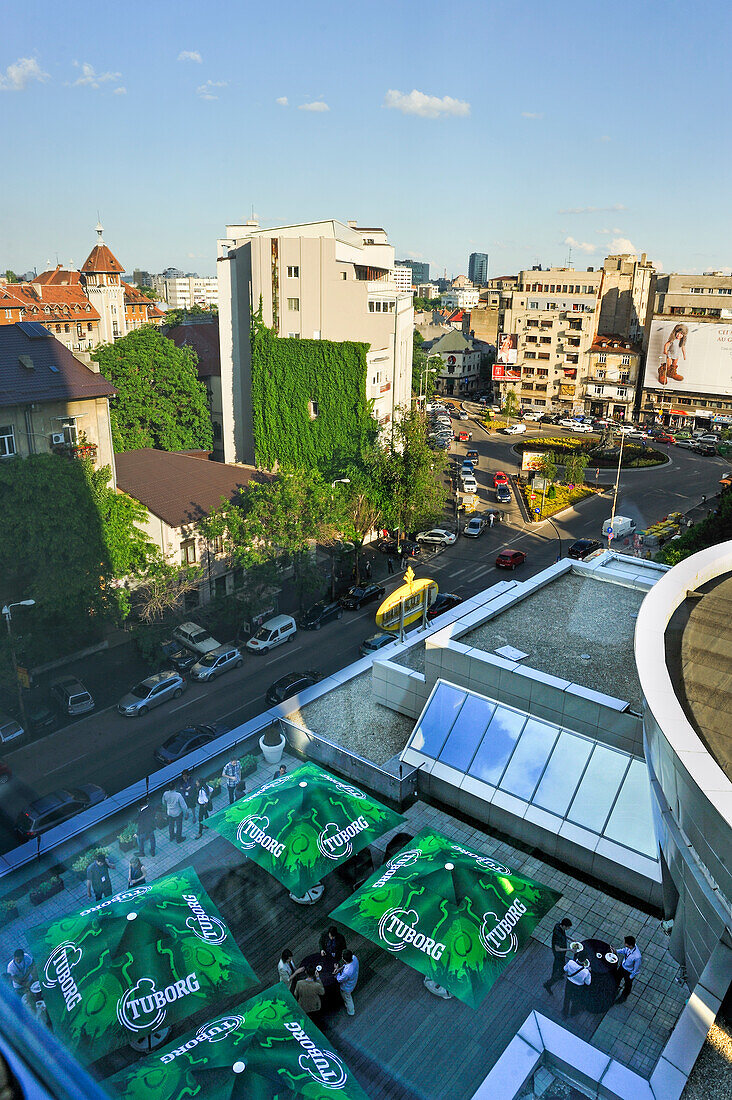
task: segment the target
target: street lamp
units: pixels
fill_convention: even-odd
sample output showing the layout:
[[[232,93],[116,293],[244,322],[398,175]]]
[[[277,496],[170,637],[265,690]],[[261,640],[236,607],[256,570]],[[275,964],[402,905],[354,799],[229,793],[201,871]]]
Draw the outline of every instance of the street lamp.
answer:
[[[1,612],[5,618],[7,628],[9,644],[14,675],[16,683],[21,719],[24,730],[28,732],[28,726],[21,686],[18,677],[18,672],[16,656],[13,641],[11,626],[12,616],[11,609],[19,606],[30,607],[35,606],[35,600],[31,599],[28,599],[4,605]]]
[[[331,543],[331,600],[335,599],[335,562],[334,545]],[[334,502],[334,490],[336,484],[350,484],[350,478],[345,477],[343,478],[335,479],[331,484],[331,501]]]

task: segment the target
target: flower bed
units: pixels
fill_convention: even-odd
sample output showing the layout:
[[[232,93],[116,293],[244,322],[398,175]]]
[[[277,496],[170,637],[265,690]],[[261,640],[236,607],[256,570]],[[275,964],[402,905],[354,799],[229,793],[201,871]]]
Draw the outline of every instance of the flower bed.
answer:
[[[597,437],[588,437],[578,440],[551,437],[547,438],[522,440],[514,445],[513,450],[520,455],[525,451],[540,452],[551,452],[560,465],[564,457],[577,453],[587,454],[589,461],[588,466],[604,469],[609,468],[617,468],[619,452],[619,447],[599,450]],[[659,465],[667,461],[667,455],[648,446],[644,447],[631,443],[625,443],[623,447],[622,468],[636,468]]]
[[[542,507],[542,491],[533,492],[530,484],[521,484],[521,490],[528,510],[533,521],[538,523],[541,519],[545,519],[589,496],[596,492],[594,488],[587,485],[577,485],[570,487],[565,485],[555,484],[545,493],[541,516],[535,516],[534,509]]]

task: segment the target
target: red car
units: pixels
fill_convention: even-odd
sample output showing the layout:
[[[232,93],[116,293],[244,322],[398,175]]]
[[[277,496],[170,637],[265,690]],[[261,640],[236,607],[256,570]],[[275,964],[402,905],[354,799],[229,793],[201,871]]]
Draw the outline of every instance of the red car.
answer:
[[[524,563],[526,559],[526,554],[521,551],[507,549],[500,552],[497,557],[495,562],[496,568],[504,568],[513,570],[516,566]]]
[[[493,482],[494,488],[501,484],[507,485],[509,482],[508,476],[502,471],[498,471],[493,474]]]
[[[668,433],[662,433],[657,435],[652,439],[656,442],[662,443],[671,444],[675,443],[675,437]]]
[[[468,442],[470,437],[468,432],[464,431],[460,431],[456,433],[456,439],[460,442]]]

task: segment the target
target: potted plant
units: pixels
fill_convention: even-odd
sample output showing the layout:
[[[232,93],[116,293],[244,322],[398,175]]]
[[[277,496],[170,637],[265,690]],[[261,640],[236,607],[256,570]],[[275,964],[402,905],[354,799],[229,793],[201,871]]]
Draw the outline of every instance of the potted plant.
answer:
[[[130,851],[137,846],[137,834],[136,823],[130,822],[122,831],[118,836],[117,840],[121,851],[124,852]]]
[[[279,726],[272,724],[266,730],[264,734],[259,740],[259,745],[264,757],[268,764],[277,764],[281,759],[286,743],[286,738],[280,731]]]
[[[19,914],[17,902],[9,900],[2,900],[0,903],[0,921],[8,921],[17,918]]]
[[[243,778],[252,774],[256,771],[257,765],[257,758],[252,754],[247,754],[241,758],[240,758],[241,774]]]
[[[29,894],[29,898],[32,905],[37,906],[41,904],[54,895],[64,889],[64,885],[62,879],[57,875],[52,875],[47,879],[42,881],[36,888],[31,890]]]
[[[221,776],[216,776],[216,777],[208,781],[210,790],[210,796],[212,799],[218,795],[220,791],[222,781]]]

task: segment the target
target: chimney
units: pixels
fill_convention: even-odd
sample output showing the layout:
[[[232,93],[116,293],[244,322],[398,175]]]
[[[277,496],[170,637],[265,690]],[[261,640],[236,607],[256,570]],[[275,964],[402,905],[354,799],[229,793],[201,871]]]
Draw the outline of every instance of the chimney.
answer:
[[[348,219],[347,224],[349,228],[356,229],[358,225],[358,221],[356,220],[349,220]]]

